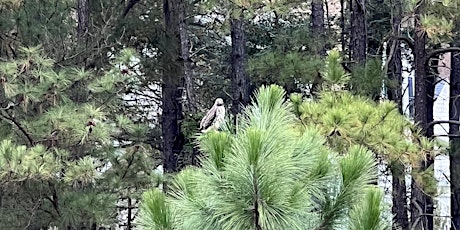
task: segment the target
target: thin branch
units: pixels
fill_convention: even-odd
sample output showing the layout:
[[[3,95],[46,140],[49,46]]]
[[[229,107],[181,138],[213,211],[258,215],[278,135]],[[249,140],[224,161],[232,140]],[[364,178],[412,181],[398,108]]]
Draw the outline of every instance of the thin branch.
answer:
[[[389,38],[391,39],[405,42],[409,47],[409,48],[413,50],[414,48],[414,44],[412,40],[410,38],[401,36],[393,36]]]
[[[126,16],[129,12],[140,0],[131,0],[127,3],[129,4],[126,6],[122,15],[123,18],[127,17]]]
[[[428,53],[427,53],[425,62],[429,60],[431,58],[437,55],[452,52],[460,52],[460,47],[446,47],[448,48],[437,49],[432,51]]]
[[[52,198],[46,197],[44,198],[46,198],[52,203],[53,207],[56,212],[58,216],[61,216],[60,209],[59,210],[59,205],[57,193],[55,186],[52,182],[49,181],[48,184],[51,191],[52,189]]]
[[[31,212],[31,216],[30,214],[29,219],[27,224],[24,228],[24,230],[27,230],[31,224],[32,220],[36,213],[36,211],[40,205],[42,201],[42,198],[40,198],[36,203],[32,209]]]
[[[449,183],[450,185],[451,183],[451,181],[449,177],[443,172],[442,174]]]
[[[440,134],[438,135],[433,135],[433,137],[456,137],[454,138],[460,137],[460,134]]]
[[[453,124],[460,125],[460,121],[452,120],[435,120],[437,121],[433,121],[427,124],[428,127],[430,127],[437,124],[446,124],[444,123]]]
[[[134,154],[135,155],[139,148],[135,148],[137,149],[131,154],[131,157],[125,170],[125,171],[122,176],[121,179],[124,179],[128,172],[128,170],[134,161],[134,156],[135,158]]]
[[[34,145],[34,142],[30,135],[27,132],[16,120],[10,117],[8,117],[2,114],[0,114],[1,117],[5,120],[10,121],[8,122],[12,123],[21,131],[28,141],[31,147],[32,146]]]
[[[388,56],[388,58],[385,62],[385,64],[383,68],[383,73],[384,75],[388,75],[388,69],[389,65],[392,61],[393,57],[394,58],[396,47],[396,46],[400,44],[396,42],[398,41],[396,40],[397,39],[393,40],[391,45],[390,52]]]

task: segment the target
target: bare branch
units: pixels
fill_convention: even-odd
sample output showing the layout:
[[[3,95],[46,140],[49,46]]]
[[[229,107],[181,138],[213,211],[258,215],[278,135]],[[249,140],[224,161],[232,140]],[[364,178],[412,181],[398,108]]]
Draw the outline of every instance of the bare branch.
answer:
[[[435,120],[437,121],[433,121],[427,124],[428,127],[430,127],[437,124],[444,124],[446,123],[451,124],[455,124],[460,125],[460,121],[452,120]]]
[[[41,205],[42,201],[43,198],[40,198],[36,203],[32,209],[29,218],[27,225],[22,229],[27,230],[31,224],[32,221],[36,213],[36,211],[39,207]]]
[[[434,50],[428,53],[427,53],[426,57],[426,61],[427,61],[431,58],[437,55],[452,52],[460,52],[460,47],[446,47],[448,48],[443,48]]]
[[[433,137],[451,137],[456,138],[460,137],[460,134],[440,134],[438,135],[433,135]]]

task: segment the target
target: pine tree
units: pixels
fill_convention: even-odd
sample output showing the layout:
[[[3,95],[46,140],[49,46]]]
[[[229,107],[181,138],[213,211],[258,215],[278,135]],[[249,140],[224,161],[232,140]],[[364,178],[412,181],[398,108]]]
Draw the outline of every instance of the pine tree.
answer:
[[[291,111],[291,103],[285,100],[285,91],[279,86],[272,85],[267,87],[261,87],[256,93],[253,104],[245,108],[235,134],[227,132],[231,129],[220,132],[211,132],[198,137],[200,148],[206,154],[201,160],[202,167],[190,167],[181,171],[173,180],[173,184],[166,195],[157,189],[144,193],[138,223],[139,229],[331,229],[341,226],[348,226],[352,229],[389,229],[380,219],[381,213],[381,192],[368,184],[376,178],[375,165],[372,155],[367,149],[357,146],[350,148],[347,156],[340,156],[330,151],[323,145],[325,141],[316,130],[299,128],[299,121]],[[363,211],[372,209],[369,214],[363,215]]]
[[[118,58],[113,60],[113,68],[104,73],[94,73],[71,67],[57,67],[55,61],[45,56],[41,47],[21,48],[17,59],[0,64],[0,70],[2,107],[0,111],[0,122],[2,142],[0,142],[0,182],[1,186],[0,227],[9,229],[28,228],[37,229],[55,226],[62,228],[91,228],[105,224],[112,225],[115,221],[117,210],[116,204],[118,199],[128,195],[134,197],[141,188],[152,184],[152,166],[156,165],[150,146],[145,144],[148,128],[132,116],[123,113],[123,94],[130,84],[135,85],[137,81],[129,74],[123,74],[122,69],[132,64],[132,51],[126,49]],[[75,100],[73,93],[78,82],[80,91],[85,91],[86,100]]]
[[[412,165],[412,175],[418,185],[423,185],[424,192],[433,195],[437,192],[433,176],[418,163],[425,157],[419,153],[434,154],[434,141],[428,139],[422,135],[418,127],[413,124],[399,112],[395,103],[386,101],[379,103],[372,101],[365,97],[353,95],[349,92],[341,89],[346,88],[350,77],[340,65],[338,52],[334,51],[329,54],[327,67],[323,74],[326,84],[326,89],[334,89],[322,92],[318,101],[304,101],[297,95],[291,96],[297,106],[297,113],[305,124],[317,126],[326,137],[330,146],[338,151],[346,151],[351,145],[358,144],[367,147],[380,158],[384,159],[389,165],[390,170],[396,175],[395,179],[404,181],[405,174],[404,165]],[[407,212],[405,202],[397,205],[404,208],[400,212]]]
[[[434,133],[433,128],[433,119],[434,89],[437,75],[429,73],[428,67],[431,63],[431,59],[436,58],[441,54],[449,51],[449,49],[427,50],[426,48],[429,43],[439,44],[448,36],[452,28],[452,23],[444,17],[452,14],[450,6],[456,5],[456,1],[451,1],[440,3],[421,1],[416,4],[412,3],[411,8],[414,18],[414,42],[413,46],[415,77],[415,117],[414,119],[422,128],[423,133],[428,137],[432,137]],[[412,227],[428,229],[433,229],[433,220],[432,216],[434,208],[433,199],[425,194],[416,183],[413,183],[412,191],[412,196],[414,197],[413,208],[411,209]],[[435,162],[433,157],[428,157],[421,163],[426,170]]]

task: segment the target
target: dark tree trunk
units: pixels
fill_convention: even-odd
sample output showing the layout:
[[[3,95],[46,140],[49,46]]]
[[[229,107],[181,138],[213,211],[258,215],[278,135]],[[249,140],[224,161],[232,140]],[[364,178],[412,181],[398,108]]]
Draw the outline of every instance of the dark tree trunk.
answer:
[[[405,169],[403,164],[397,164],[391,170],[393,179],[392,184],[392,213],[394,216],[394,222],[393,229],[409,230],[409,223],[406,191],[405,176]],[[399,112],[403,114],[402,103],[402,65],[400,41],[394,38],[391,50],[390,48],[391,61],[390,63],[391,69],[389,78],[396,83],[395,87],[388,90],[388,98],[396,103],[397,103]],[[402,0],[393,0],[392,3],[393,7],[392,18],[392,28],[394,37],[400,37],[401,33],[400,29],[402,10]]]
[[[85,39],[89,26],[89,0],[77,0],[77,15],[78,19],[77,32],[77,36],[80,44],[82,44]]]
[[[392,209],[392,213],[394,216],[394,222],[393,229],[408,230],[409,228],[408,210],[406,196],[405,172],[405,166],[402,164],[395,163],[392,167],[391,171],[392,175],[392,200],[393,204]]]
[[[188,114],[192,114],[196,112],[197,107],[196,106],[196,101],[194,95],[193,72],[192,66],[192,62],[190,58],[190,53],[189,48],[190,50],[189,40],[187,31],[186,16],[186,3],[181,3],[179,11],[179,28],[180,32],[181,50],[182,59],[184,62],[184,74],[185,88],[187,100],[187,105],[185,109],[187,110]]]
[[[249,82],[245,67],[246,61],[245,45],[245,41],[244,20],[242,15],[238,18],[232,18],[230,23],[231,25],[231,39],[232,43],[231,60],[231,65],[232,69],[231,74],[231,81],[233,93],[232,113],[235,115],[239,113],[241,109],[241,105],[245,105],[249,103]]]
[[[389,89],[388,94],[389,100],[393,101],[397,104],[398,108],[398,110],[401,114],[403,113],[402,102],[402,63],[400,42],[398,41],[394,41],[395,43],[394,52],[393,57],[390,64],[391,66],[391,72],[389,78],[391,80],[395,83],[394,87]]]
[[[341,36],[341,43],[342,51],[345,55],[346,48],[346,44],[345,33],[346,35],[345,20],[346,17],[345,12],[345,2],[344,0],[340,0],[340,8],[341,6],[340,12],[341,10],[340,18]]]
[[[392,0],[391,2],[393,6],[392,11],[392,31],[394,38],[392,44],[392,49],[390,49],[391,55],[392,55],[390,65],[391,66],[389,78],[396,83],[395,87],[389,90],[388,93],[389,100],[391,100],[397,103],[399,112],[402,114],[403,113],[402,104],[402,70],[401,47],[401,42],[396,38],[401,36],[401,32],[400,27],[402,16],[402,0]]]
[[[85,51],[88,45],[88,33],[90,22],[89,24],[90,16],[90,9],[89,0],[77,0],[77,29],[76,27],[77,35],[76,52]],[[85,87],[82,82],[76,82],[75,86],[71,90],[73,91],[72,96],[75,101],[82,103],[86,102],[88,99],[88,95],[85,90],[81,90],[82,87]],[[80,66],[86,66],[88,62],[88,54],[84,53],[79,55],[78,55],[73,64]]]
[[[311,17],[311,32],[315,35],[317,40],[320,41],[317,51],[319,56],[322,57],[326,56],[326,51],[324,42],[326,38],[326,31],[324,17],[325,12],[324,11],[324,0],[313,0],[311,7],[312,12]],[[316,72],[316,76],[313,80],[312,84],[311,93],[313,95],[317,95],[317,93],[320,89],[319,87],[321,84],[321,76],[320,72]]]
[[[166,173],[174,172],[177,168],[177,157],[180,153],[182,149],[184,141],[184,137],[180,128],[180,122],[182,119],[182,102],[181,104],[182,93],[180,89],[183,84],[183,63],[181,60],[181,46],[179,26],[179,14],[180,4],[184,4],[182,0],[164,0],[163,5],[165,28],[165,33],[166,39],[170,45],[163,50],[162,59],[163,63],[162,96],[162,132],[163,144],[162,148],[163,152],[163,166]]]
[[[460,133],[458,124],[449,123],[450,145],[450,176],[451,192],[452,196],[451,201],[451,213],[452,219],[453,229],[460,229],[460,178],[456,176],[460,175],[460,137],[458,137]],[[449,113],[449,120],[459,121],[460,115],[460,53],[452,53],[451,58],[450,88]]]
[[[414,44],[415,76],[415,122],[417,122],[422,129],[423,133],[428,137],[433,136],[433,127],[428,125],[433,119],[433,95],[434,91],[433,82],[433,77],[427,78],[426,59],[426,52],[425,48],[426,42],[426,34],[420,24],[420,18],[416,19]],[[413,179],[412,184],[411,215],[412,229],[422,229],[429,230],[433,229],[433,202],[432,198],[425,194]],[[421,163],[421,170],[428,168],[435,161],[429,156],[427,156],[427,161]],[[417,8],[417,15],[420,15],[422,6]]]
[[[350,37],[351,43],[350,45],[351,57],[353,61],[359,64],[364,64],[366,60],[367,31],[366,30],[366,17],[365,0],[352,0],[351,13],[351,33]]]
[[[431,88],[433,88],[433,77],[428,78],[426,72],[427,72],[426,65],[426,47],[425,49],[426,41],[426,34],[422,27],[416,19],[415,40],[414,45],[415,85],[415,121],[418,122],[423,131],[426,136],[431,137],[433,134],[433,128],[427,125],[433,120],[433,98],[430,94]]]
[[[318,40],[320,41],[319,44],[318,50],[320,55],[323,56],[327,53],[326,52],[324,45],[325,37],[325,30],[324,13],[323,0],[313,0],[311,4],[311,30],[313,35],[317,36]]]

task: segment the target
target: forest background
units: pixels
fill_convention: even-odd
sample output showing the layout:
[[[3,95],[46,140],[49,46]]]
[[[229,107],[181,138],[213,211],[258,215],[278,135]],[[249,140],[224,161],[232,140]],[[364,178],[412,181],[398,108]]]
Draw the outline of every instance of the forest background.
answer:
[[[0,0],[0,155],[0,229],[47,229],[55,226],[61,229],[135,228],[138,207],[143,193],[155,187],[165,188],[190,166],[199,166],[206,152],[195,143],[199,121],[218,96],[225,100],[229,119],[237,124],[239,114],[251,103],[251,99],[262,85],[277,84],[283,88],[302,126],[315,125],[329,149],[346,156],[354,148],[349,144],[359,144],[375,154],[375,161],[386,164],[386,172],[392,176],[392,187],[391,226],[403,229],[439,229],[443,225],[460,228],[460,151],[459,127],[460,63],[458,37],[458,5],[456,0],[433,1],[399,0],[300,1],[282,0],[193,1],[97,0]],[[437,223],[434,198],[437,192],[433,169],[434,157],[440,154],[448,154],[450,163],[451,215]],[[441,82],[450,86],[448,120],[434,121],[435,86]],[[448,126],[449,143],[439,143],[433,129],[442,124]],[[315,208],[319,214],[319,223],[326,223],[334,212],[323,205]],[[440,77],[439,66],[450,68],[450,78]],[[340,100],[327,94],[340,85]],[[414,92],[406,88],[407,76],[412,76]],[[337,229],[336,225],[319,224],[318,229]],[[409,95],[408,109],[403,105],[404,95]],[[452,56],[449,64],[442,61],[445,54]],[[409,187],[404,183],[411,174]],[[330,50],[340,50],[340,57],[335,53]],[[321,120],[322,115],[331,119]]]

